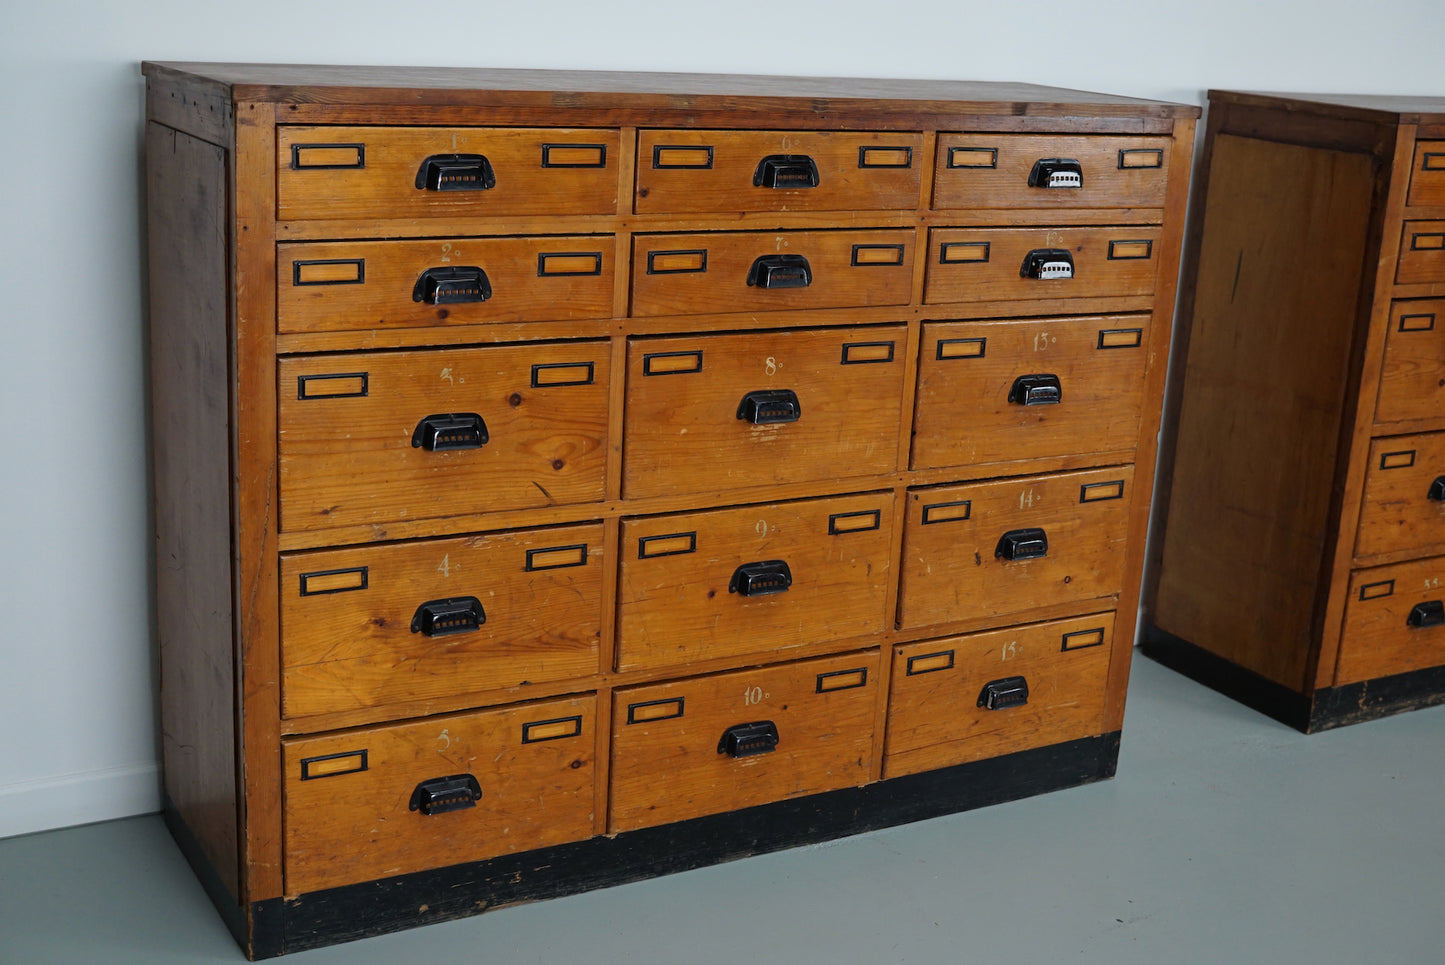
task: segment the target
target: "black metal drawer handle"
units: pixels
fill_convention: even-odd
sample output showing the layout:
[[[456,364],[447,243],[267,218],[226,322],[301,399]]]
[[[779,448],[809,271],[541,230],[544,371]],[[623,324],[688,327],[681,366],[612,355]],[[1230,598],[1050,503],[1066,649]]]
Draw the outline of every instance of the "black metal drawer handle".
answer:
[[[795,391],[787,389],[776,390],[755,390],[744,395],[737,409],[736,418],[757,425],[788,423],[799,421],[801,413],[800,403]]]
[[[412,436],[412,447],[434,451],[466,450],[480,448],[489,442],[488,429],[482,417],[475,413],[445,413],[425,416],[418,424]]]
[[[773,721],[758,721],[731,726],[725,731],[718,744],[717,753],[739,758],[774,752],[779,742],[778,729]]]
[[[433,600],[421,604],[416,611],[411,622],[411,632],[424,634],[429,637],[443,636],[475,631],[486,622],[486,615],[481,602],[474,596],[465,596]]]
[[[1439,476],[1434,479],[1427,494],[1428,498],[1433,501],[1445,501],[1445,476]]]
[[[1041,528],[1024,528],[1006,532],[1000,539],[996,547],[995,557],[1010,561],[1024,560],[1045,557],[1048,551],[1048,542],[1045,530]]]
[[[480,154],[443,154],[429,156],[420,165],[415,181],[415,187],[420,190],[439,191],[463,191],[486,190],[494,188],[496,183],[495,173],[487,157]]]
[[[747,279],[748,286],[769,289],[797,288],[808,287],[812,281],[811,267],[805,256],[793,254],[777,254],[757,257],[751,266]]]
[[[1044,280],[1055,279],[1068,279],[1073,277],[1074,265],[1071,253],[1067,249],[1047,248],[1031,250],[1025,257],[1020,268],[1020,276],[1024,278]]]
[[[788,564],[782,560],[768,560],[742,564],[734,571],[729,584],[729,592],[748,597],[768,595],[786,592],[792,584],[792,575]]]
[[[1055,374],[1040,373],[1023,375],[1016,378],[1011,387],[1008,397],[1009,403],[1027,406],[1057,404],[1062,401],[1061,382]]]
[[[429,267],[418,278],[412,293],[413,301],[435,305],[483,302],[492,297],[492,290],[487,275],[482,268],[474,266]]]
[[[810,188],[818,186],[820,180],[817,165],[811,157],[806,155],[770,155],[761,160],[754,174],[753,181],[754,186],[775,189],[789,189]]]
[[[1437,600],[1432,600],[1416,604],[1412,609],[1407,618],[1407,623],[1410,627],[1419,628],[1426,628],[1445,624],[1445,601]]]
[[[977,706],[990,710],[1000,710],[1027,704],[1029,693],[1026,678],[1022,676],[1014,676],[991,681],[985,684],[977,700]]]
[[[418,784],[414,790],[408,808],[426,815],[431,815],[473,808],[483,795],[476,777],[468,773],[428,779]]]
[[[1048,189],[1071,188],[1082,188],[1082,166],[1078,160],[1069,158],[1042,158],[1035,162],[1029,174],[1028,186]]]

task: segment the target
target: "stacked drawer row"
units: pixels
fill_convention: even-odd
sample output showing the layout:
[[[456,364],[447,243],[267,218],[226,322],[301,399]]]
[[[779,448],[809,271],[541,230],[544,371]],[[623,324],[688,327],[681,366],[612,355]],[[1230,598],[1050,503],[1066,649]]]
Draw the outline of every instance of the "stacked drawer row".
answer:
[[[288,351],[277,363],[280,631],[286,893],[293,894],[767,803],[1102,733],[1135,501],[1135,451],[1156,402],[1147,393],[1170,136],[281,126],[277,130],[276,217],[286,239],[277,245],[276,325]],[[492,226],[486,237],[454,229],[468,217]]]
[[[1388,323],[1365,480],[1337,668],[1336,684],[1345,684],[1445,665],[1445,458],[1445,350],[1439,336],[1445,328],[1445,297],[1445,265],[1445,141],[1421,139],[1415,143],[1400,235],[1384,242],[1397,248]]]

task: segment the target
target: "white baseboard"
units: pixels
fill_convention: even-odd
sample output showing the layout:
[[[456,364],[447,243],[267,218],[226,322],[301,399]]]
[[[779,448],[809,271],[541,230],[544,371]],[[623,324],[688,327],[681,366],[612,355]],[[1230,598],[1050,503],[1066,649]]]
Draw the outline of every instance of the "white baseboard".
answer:
[[[0,838],[155,812],[161,809],[159,764],[151,763],[90,771],[0,786]]]

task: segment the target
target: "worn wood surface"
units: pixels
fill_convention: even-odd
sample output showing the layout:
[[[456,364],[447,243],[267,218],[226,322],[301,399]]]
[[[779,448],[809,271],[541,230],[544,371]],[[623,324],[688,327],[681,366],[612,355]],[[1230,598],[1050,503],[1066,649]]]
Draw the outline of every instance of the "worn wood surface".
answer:
[[[1430,625],[1430,605],[1445,601],[1445,560],[1435,557],[1397,565],[1354,571],[1349,582],[1348,601],[1335,678],[1335,686],[1445,665],[1445,624]],[[1417,606],[1426,606],[1427,612],[1412,625],[1410,615]]]
[[[1430,498],[1436,479],[1445,480],[1445,432],[1375,439],[1370,446],[1355,549],[1356,557],[1370,557],[1394,552],[1420,550],[1445,543],[1445,499]],[[1441,482],[1440,496],[1445,497],[1445,482]]]
[[[878,650],[862,652],[614,692],[609,831],[616,833],[866,783],[874,747],[872,723]],[[774,751],[736,758],[719,750],[720,737],[732,726],[763,721],[774,723],[778,740]]]
[[[936,228],[929,231],[928,270],[924,299],[927,304],[975,301],[1146,295],[1153,292],[1158,263],[1154,253],[1161,234],[1157,227],[1060,227],[1044,228]],[[1025,258],[1033,251],[1066,250],[1072,259],[1073,276],[1050,278],[1024,277],[1021,273]]]
[[[1445,205],[1445,141],[1421,139],[1415,143],[1407,199],[1407,204],[1414,206]]]
[[[1170,138],[1033,135],[945,134],[938,138],[932,206],[939,209],[1044,208],[1053,210],[1074,208],[1161,207],[1168,181],[1171,146]],[[1062,158],[1078,162],[1083,175],[1077,187],[1047,188],[1047,179],[1034,178],[1043,184],[1029,184],[1037,162]]]
[[[1409,422],[1439,422],[1445,415],[1445,300],[1440,299],[1399,300],[1392,304],[1385,339],[1384,355],[1375,414],[1376,423]]]
[[[1395,281],[1400,284],[1412,284],[1431,285],[1445,283],[1445,221],[1435,220],[1407,220],[1403,226]]]

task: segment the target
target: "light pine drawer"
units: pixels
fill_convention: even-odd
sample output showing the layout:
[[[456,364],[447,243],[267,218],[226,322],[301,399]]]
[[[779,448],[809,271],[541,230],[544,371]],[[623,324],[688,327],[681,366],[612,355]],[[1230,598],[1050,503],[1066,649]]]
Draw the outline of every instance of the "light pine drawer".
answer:
[[[1377,423],[1445,418],[1445,299],[1396,301],[1392,303],[1385,344],[1385,350],[1375,417]]]
[[[991,134],[939,134],[935,167],[933,207],[939,209],[1050,208],[1161,208],[1164,202],[1169,166],[1170,138],[1164,137],[1080,136],[1075,135]]]
[[[1425,433],[1376,439],[1370,445],[1355,551],[1361,557],[1422,548],[1445,543],[1445,433]]]
[[[1395,281],[1399,284],[1445,284],[1445,221],[1406,221],[1403,228]]]
[[[1000,228],[942,228],[929,231],[929,255],[923,300],[928,304],[1110,296],[1145,296],[1153,293],[1158,264],[1160,228],[1147,226],[1112,227]]]
[[[1407,204],[1414,206],[1445,206],[1445,141],[1432,141],[1422,140],[1416,142]]]

